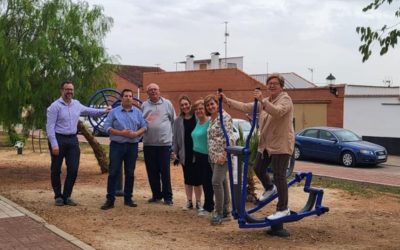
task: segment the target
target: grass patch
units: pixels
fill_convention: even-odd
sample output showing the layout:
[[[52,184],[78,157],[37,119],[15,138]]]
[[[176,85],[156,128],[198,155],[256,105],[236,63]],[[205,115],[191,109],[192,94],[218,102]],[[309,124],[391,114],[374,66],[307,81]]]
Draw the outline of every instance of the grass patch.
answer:
[[[359,195],[363,197],[371,197],[377,195],[381,193],[389,194],[393,194],[394,197],[400,198],[400,187],[389,186],[378,184],[369,183],[361,182],[346,180],[338,179],[329,177],[313,176],[312,186],[315,187],[319,186],[323,188],[340,189],[348,192],[353,195]],[[305,185],[301,183],[297,185]]]

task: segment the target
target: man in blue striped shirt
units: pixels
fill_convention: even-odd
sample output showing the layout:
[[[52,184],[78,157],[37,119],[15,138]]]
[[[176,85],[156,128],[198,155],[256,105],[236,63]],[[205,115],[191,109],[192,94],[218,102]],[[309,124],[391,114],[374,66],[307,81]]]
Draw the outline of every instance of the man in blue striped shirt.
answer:
[[[122,168],[122,163],[124,163],[125,182],[124,187],[124,205],[131,207],[136,207],[137,205],[132,197],[134,182],[134,173],[138,152],[138,144],[142,135],[147,130],[147,124],[144,118],[141,110],[133,106],[133,91],[129,89],[122,90],[122,99],[121,106],[114,109],[109,113],[104,125],[105,130],[110,134],[110,148],[109,157],[110,159],[106,201],[100,209],[107,210],[114,207],[116,187],[118,178],[121,174]]]
[[[77,126],[80,115],[99,116],[111,111],[111,106],[104,109],[100,109],[90,108],[83,105],[77,100],[73,99],[74,93],[74,86],[72,81],[66,81],[61,84],[61,97],[52,103],[47,110],[47,123],[46,128],[51,156],[51,182],[55,197],[55,205],[60,206],[67,205],[74,206],[78,205],[70,198],[77,175],[79,166],[80,154],[80,150],[77,135]],[[61,178],[60,178],[62,163],[65,157],[67,168],[67,174],[65,179],[63,192],[61,192]]]

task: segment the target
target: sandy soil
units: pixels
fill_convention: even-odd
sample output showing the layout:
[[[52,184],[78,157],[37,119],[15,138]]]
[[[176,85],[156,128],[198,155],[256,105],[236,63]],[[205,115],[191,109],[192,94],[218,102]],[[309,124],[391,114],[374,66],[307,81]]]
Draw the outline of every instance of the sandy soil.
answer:
[[[334,189],[325,189],[324,205],[330,207],[330,212],[319,217],[309,217],[300,221],[284,225],[292,235],[288,238],[279,238],[267,236],[264,229],[239,229],[236,220],[225,222],[219,226],[210,226],[208,219],[198,217],[196,211],[183,211],[182,206],[186,203],[182,183],[182,173],[180,167],[172,167],[174,199],[174,206],[166,206],[162,204],[147,204],[147,200],[151,195],[143,162],[137,162],[134,196],[139,206],[135,208],[130,208],[123,205],[122,199],[118,198],[115,209],[104,211],[99,209],[105,199],[107,175],[101,174],[94,158],[91,154],[82,154],[80,170],[72,197],[80,204],[76,207],[54,207],[49,177],[49,155],[25,151],[23,155],[16,155],[15,151],[1,149],[0,154],[0,194],[19,204],[65,231],[98,249],[266,249],[311,249],[400,249],[400,197],[392,194],[381,194],[353,195],[345,191]],[[300,186],[290,189],[289,207],[294,211],[302,208],[307,198]],[[263,217],[272,212],[275,204],[271,204],[258,214]]]

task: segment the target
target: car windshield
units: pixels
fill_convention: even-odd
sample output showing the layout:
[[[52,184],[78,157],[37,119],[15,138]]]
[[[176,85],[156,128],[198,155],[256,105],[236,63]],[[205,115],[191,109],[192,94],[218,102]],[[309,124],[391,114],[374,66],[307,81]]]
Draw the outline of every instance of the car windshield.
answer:
[[[359,141],[362,139],[359,136],[352,132],[348,130],[338,130],[334,132],[340,140],[344,142]]]

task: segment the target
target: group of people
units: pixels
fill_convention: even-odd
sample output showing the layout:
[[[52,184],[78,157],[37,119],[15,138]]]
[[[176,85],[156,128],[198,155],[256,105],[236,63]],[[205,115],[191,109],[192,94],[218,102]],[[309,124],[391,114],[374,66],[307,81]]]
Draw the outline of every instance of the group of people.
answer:
[[[243,103],[229,98],[222,93],[209,95],[194,102],[186,95],[182,95],[179,99],[180,114],[177,118],[171,101],[161,96],[159,86],[154,83],[149,84],[146,89],[148,98],[139,109],[134,107],[133,90],[126,89],[122,91],[121,105],[115,108],[97,109],[86,107],[73,98],[74,88],[73,83],[69,81],[61,84],[61,97],[51,104],[47,111],[47,131],[51,156],[51,181],[54,193],[55,205],[78,205],[70,198],[78,172],[80,151],[77,136],[77,124],[80,115],[98,116],[108,113],[104,126],[110,137],[109,168],[106,201],[100,208],[106,210],[114,207],[116,189],[118,180],[123,168],[125,174],[124,189],[124,205],[135,208],[137,204],[132,197],[134,184],[134,173],[139,141],[143,136],[143,149],[147,174],[152,194],[149,203],[158,203],[163,201],[165,205],[173,205],[170,169],[171,153],[176,162],[182,164],[185,190],[187,200],[183,210],[197,209],[199,216],[211,215],[211,225],[217,225],[230,218],[230,196],[227,175],[228,169],[225,137],[222,130],[219,114],[219,98],[231,108],[251,113],[254,103]],[[269,94],[268,98],[263,97],[261,90],[255,89],[253,95],[258,101],[260,139],[254,169],[265,190],[259,200],[263,200],[278,192],[277,212],[268,217],[271,221],[290,214],[288,207],[288,190],[286,180],[286,168],[293,150],[294,143],[293,116],[293,104],[289,96],[283,91],[284,79],[278,74],[269,75],[266,83]],[[233,126],[231,116],[223,110],[222,115],[224,124],[233,145]],[[62,192],[60,176],[62,162],[65,157],[67,168],[67,174]],[[274,183],[269,177],[266,170],[270,163],[273,169]],[[204,193],[204,201],[201,205],[202,193]]]

